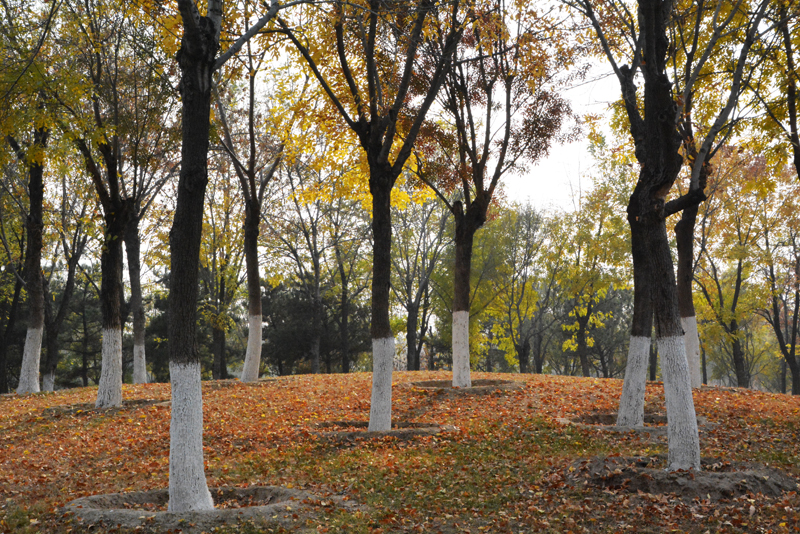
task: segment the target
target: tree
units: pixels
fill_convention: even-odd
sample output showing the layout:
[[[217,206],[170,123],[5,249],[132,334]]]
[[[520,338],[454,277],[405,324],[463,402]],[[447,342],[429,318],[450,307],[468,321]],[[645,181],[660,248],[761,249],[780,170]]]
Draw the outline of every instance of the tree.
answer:
[[[767,177],[760,177],[767,194],[766,200],[762,203],[758,215],[757,257],[758,267],[767,295],[758,311],[773,331],[779,351],[791,375],[791,391],[793,395],[800,395],[800,361],[797,350],[800,339],[800,222],[798,201],[800,190],[796,176],[792,177],[788,168],[779,169]],[[786,391],[785,378],[781,390]]]
[[[328,97],[337,114],[355,135],[366,159],[372,205],[373,258],[372,301],[373,377],[369,431],[385,431],[391,429],[391,374],[395,349],[389,314],[391,263],[391,193],[412,152],[416,139],[447,72],[450,57],[461,37],[460,1],[440,5],[430,0],[410,2],[384,2],[377,0],[335,2],[320,5],[299,24],[317,31],[303,34],[283,20],[281,26]],[[421,62],[420,52],[435,44],[441,52],[431,64]],[[335,43],[336,56],[329,53],[330,43]]]
[[[740,328],[754,312],[755,303],[745,295],[754,290],[751,279],[754,273],[755,250],[759,224],[759,213],[763,211],[767,193],[766,162],[763,158],[754,158],[739,153],[734,146],[717,153],[715,174],[710,185],[711,197],[701,214],[701,233],[698,237],[699,249],[694,278],[704,302],[708,306],[710,318],[722,331],[723,343],[729,351],[736,385],[747,388],[751,386],[751,370],[745,354],[745,332]]]
[[[60,219],[55,225],[59,239],[59,245],[63,255],[67,275],[62,279],[55,274],[59,265],[57,250],[54,254],[49,276],[45,281],[44,289],[45,315],[45,360],[42,390],[47,391],[54,391],[56,368],[60,360],[60,346],[59,335],[69,312],[69,308],[75,289],[78,266],[87,244],[89,233],[93,230],[89,213],[88,196],[81,186],[73,182],[68,184],[67,176],[62,174],[59,213]],[[54,279],[64,284],[60,292],[60,300],[57,307],[53,286]]]
[[[727,115],[735,104],[746,60],[767,6],[767,1],[760,2],[752,16],[742,11],[748,5],[741,1],[726,7],[730,10],[720,14],[720,9],[700,4],[695,16],[703,19],[709,16],[713,24],[713,39],[708,43],[690,39],[689,55],[699,54],[682,91],[678,92],[668,75],[670,44],[668,32],[683,30],[679,23],[676,1],[639,0],[637,10],[630,10],[625,2],[610,2],[608,6],[589,0],[567,1],[590,21],[601,52],[608,60],[620,84],[623,103],[640,168],[639,178],[627,208],[634,274],[634,313],[631,340],[624,384],[618,416],[618,426],[642,425],[644,384],[652,321],[655,320],[658,351],[661,356],[669,423],[669,469],[700,469],[699,439],[691,392],[691,384],[679,308],[676,282],[666,229],[666,217],[703,200],[702,187],[668,203],[666,199],[683,165],[681,150],[684,139],[679,131],[682,100],[675,101],[672,94],[680,94],[685,98],[717,45],[720,36],[731,30],[730,23],[744,19],[741,45],[733,56],[734,83],[722,111],[706,136],[695,160],[692,181],[698,181],[709,150],[717,135],[727,121]],[[643,98],[638,94],[637,75],[643,79]]]
[[[625,221],[621,215],[622,209],[630,195],[630,163],[623,150],[608,150],[604,140],[597,135],[592,135],[592,149],[602,177],[595,179],[594,187],[577,201],[578,206],[573,212],[564,215],[565,226],[562,230],[572,237],[564,248],[564,267],[560,273],[559,282],[565,297],[569,299],[568,310],[569,319],[561,326],[570,336],[563,342],[563,351],[575,352],[579,359],[583,376],[591,376],[591,367],[589,353],[595,342],[589,331],[602,329],[606,320],[611,319],[607,312],[603,312],[600,305],[614,289],[621,290],[625,288],[627,276],[625,250],[630,247],[625,235]]]
[[[554,22],[547,17],[537,17],[524,10],[514,10],[501,1],[491,1],[475,7],[476,21],[453,58],[444,87],[442,105],[455,136],[457,160],[451,162],[460,197],[451,203],[435,183],[428,181],[453,214],[455,250],[453,321],[453,387],[469,387],[471,383],[469,361],[470,274],[474,235],[486,220],[489,207],[502,176],[521,169],[547,154],[551,142],[556,139],[570,111],[569,104],[557,92],[558,82],[553,72],[571,59],[553,43]]]
[[[172,415],[170,427],[170,487],[169,510],[175,512],[209,509],[214,507],[204,474],[202,442],[202,395],[200,387],[200,366],[195,337],[196,306],[198,291],[198,273],[205,191],[208,180],[208,155],[213,74],[285,6],[273,0],[267,12],[217,59],[222,21],[222,0],[208,0],[204,16],[191,0],[177,0],[183,31],[178,59],[181,76],[181,166],[176,207],[169,238],[170,250],[169,330],[170,374],[172,386]]]
[[[25,223],[25,206],[16,201],[17,195],[9,192],[20,187],[11,187],[11,184],[18,184],[16,164],[3,165],[2,189],[0,189],[0,232],[4,253],[4,260],[0,266],[0,295],[1,299],[0,304],[0,316],[5,318],[0,341],[0,393],[9,393],[9,378],[8,371],[10,367],[9,354],[14,340],[15,328],[23,299],[24,271],[27,231]]]
[[[334,257],[332,265],[333,271],[328,276],[331,281],[331,293],[337,293],[338,307],[333,320],[338,326],[341,373],[349,373],[354,353],[363,352],[360,317],[368,315],[357,313],[364,308],[361,296],[370,285],[370,269],[362,255],[363,250],[368,244],[369,229],[368,216],[361,207],[361,202],[345,193],[342,182],[335,180],[332,200],[333,204],[326,213]]]
[[[211,344],[213,356],[212,377],[216,380],[230,378],[227,368],[226,353],[226,334],[233,328],[235,323],[232,311],[233,305],[240,293],[242,263],[245,254],[241,246],[244,230],[238,223],[241,218],[244,204],[236,193],[231,174],[231,166],[223,162],[214,169],[211,186],[207,191],[206,214],[203,226],[203,239],[200,265],[201,273],[200,278],[207,300],[199,304],[200,315],[211,330]]]
[[[47,77],[50,72],[46,65],[52,58],[49,37],[57,7],[25,3],[8,2],[3,4],[0,22],[0,41],[3,45],[1,88],[3,101],[8,103],[0,116],[0,134],[11,149],[12,157],[18,160],[21,171],[27,175],[28,209],[26,215],[27,238],[24,270],[29,319],[18,389],[19,393],[39,392],[39,366],[44,323],[44,292],[41,265],[44,223],[43,218],[44,172],[46,148],[52,122],[47,105]]]
[[[448,221],[447,212],[442,212],[442,205],[434,198],[423,196],[422,199],[411,199],[404,209],[394,209],[395,230],[394,251],[392,255],[393,272],[395,277],[391,287],[398,302],[407,314],[406,324],[407,370],[420,370],[420,355],[431,317],[430,294],[430,278],[434,269],[440,262],[441,255],[448,242],[444,236]]]
[[[232,131],[227,119],[226,106],[218,96],[219,119],[223,132],[222,145],[230,157],[240,184],[245,206],[244,229],[244,250],[247,275],[248,301],[248,344],[241,379],[244,383],[258,380],[262,343],[261,281],[258,264],[258,241],[265,191],[274,176],[283,157],[293,129],[299,103],[305,99],[308,82],[307,77],[298,93],[295,78],[283,72],[270,81],[272,86],[279,88],[272,97],[273,104],[263,111],[256,99],[256,78],[262,68],[269,48],[265,46],[255,50],[249,40],[246,46],[247,54],[243,60],[246,64],[248,76],[246,117],[240,131]],[[251,3],[245,1],[245,21],[247,21]]]
[[[561,268],[561,253],[550,256],[550,247],[557,238],[553,233],[558,230],[554,220],[550,220],[529,205],[514,204],[502,210],[498,217],[501,240],[495,246],[505,254],[505,268],[500,271],[498,298],[492,303],[488,311],[493,323],[491,327],[494,342],[500,349],[505,351],[507,360],[516,361],[522,374],[530,372],[531,362],[536,373],[542,371],[541,361],[537,361],[533,354],[535,341],[542,342],[544,318],[554,295],[555,275]]]

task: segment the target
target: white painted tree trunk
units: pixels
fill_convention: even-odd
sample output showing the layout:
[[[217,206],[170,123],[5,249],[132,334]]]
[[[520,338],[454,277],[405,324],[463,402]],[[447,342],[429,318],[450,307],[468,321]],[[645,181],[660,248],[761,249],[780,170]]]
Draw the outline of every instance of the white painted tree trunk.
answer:
[[[43,327],[38,328],[28,328],[23,353],[23,357],[18,387],[16,391],[20,394],[40,392],[39,375],[41,353],[41,349],[43,334]]]
[[[54,387],[55,371],[50,371],[52,372],[47,372],[43,374],[42,379],[42,391],[49,392],[54,392]]]
[[[101,369],[96,404],[97,408],[121,406],[122,402],[122,330],[115,328],[104,328],[102,335],[102,352]]]
[[[249,318],[249,327],[247,348],[241,378],[241,382],[258,382],[262,343],[262,315],[251,315]]]
[[[182,512],[214,509],[214,503],[208,488],[204,470],[203,441],[203,413],[200,366],[199,362],[180,364],[170,362],[171,397],[170,453],[169,464],[169,497],[168,512]]]
[[[453,377],[452,386],[462,388],[471,387],[470,363],[469,340],[469,311],[453,311],[452,334],[453,364]]]
[[[700,470],[700,451],[698,430],[683,336],[673,336],[658,339],[658,347],[661,363],[666,403],[668,424],[668,467],[669,471],[693,469]]]
[[[617,426],[629,428],[644,426],[644,406],[646,379],[651,338],[642,336],[631,336],[622,394],[620,400],[618,412]]]
[[[696,317],[682,317],[681,320],[684,332],[685,346],[691,381],[692,388],[698,388],[702,386],[702,378],[701,359],[699,339]]]
[[[373,356],[373,373],[369,427],[368,431],[391,431],[392,393],[392,375],[395,352],[395,341],[393,336],[385,338],[372,340]]]
[[[143,384],[148,382],[146,365],[145,346],[134,344],[133,351],[133,383],[138,384]]]

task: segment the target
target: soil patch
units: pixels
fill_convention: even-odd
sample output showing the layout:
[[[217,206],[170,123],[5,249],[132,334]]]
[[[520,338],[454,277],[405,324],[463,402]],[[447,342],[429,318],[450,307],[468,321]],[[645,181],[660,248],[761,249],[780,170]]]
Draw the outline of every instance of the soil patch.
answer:
[[[216,527],[247,522],[257,525],[281,525],[295,531],[301,528],[308,516],[314,513],[315,508],[337,506],[356,509],[356,505],[337,497],[322,500],[306,492],[274,486],[255,486],[246,488],[233,487],[209,488],[216,506],[215,510],[177,513],[167,512],[168,489],[91,496],[71,501],[61,511],[84,525],[102,525],[109,527],[136,529],[144,528],[154,532],[178,531],[188,533],[208,532]]]
[[[779,470],[757,464],[738,462],[725,462],[704,457],[701,471],[666,472],[666,454],[650,457],[597,457],[573,463],[568,470],[567,479],[574,485],[589,485],[606,489],[662,495],[670,494],[686,500],[698,499],[716,501],[749,495],[761,494],[771,497],[779,497],[785,492],[798,490],[797,481]]]
[[[439,425],[431,423],[397,422],[392,424],[392,429],[388,431],[374,432],[367,431],[369,422],[363,421],[334,421],[316,424],[319,429],[342,429],[329,431],[315,432],[322,438],[338,443],[352,442],[375,438],[392,437],[401,440],[407,440],[422,436],[429,436],[448,431],[456,431],[456,427],[448,425]]]
[[[463,395],[473,395],[488,394],[502,390],[513,390],[518,389],[524,386],[523,382],[507,380],[491,379],[478,379],[472,381],[472,387],[466,388],[453,388],[451,380],[435,380],[411,382],[407,384],[413,388],[434,392],[438,394]]]

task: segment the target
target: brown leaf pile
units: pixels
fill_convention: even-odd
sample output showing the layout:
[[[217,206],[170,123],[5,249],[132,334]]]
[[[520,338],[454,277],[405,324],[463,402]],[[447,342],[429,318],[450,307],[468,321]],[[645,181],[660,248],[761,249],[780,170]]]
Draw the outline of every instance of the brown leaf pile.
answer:
[[[662,532],[667,531],[788,532],[800,529],[800,497],[793,491],[774,498],[752,493],[715,501],[676,494],[653,494],[570,484],[568,480],[574,462],[599,456],[655,456],[666,453],[665,437],[633,432],[608,432],[597,426],[565,424],[565,420],[615,412],[622,381],[534,375],[473,374],[474,378],[522,381],[524,387],[477,395],[455,395],[412,387],[409,382],[448,378],[447,373],[395,373],[392,417],[398,423],[448,426],[442,433],[374,437],[354,426],[347,441],[326,440],[318,430],[327,423],[368,420],[371,378],[369,374],[300,376],[264,380],[253,386],[231,381],[203,383],[206,475],[210,486],[275,485],[305,489],[321,496],[339,495],[366,505],[363,512],[347,513],[320,504],[317,514],[297,527],[324,532],[558,532],[609,531]],[[124,385],[124,406],[118,409],[94,410],[96,387],[25,396],[9,395],[0,398],[0,531],[65,532],[78,527],[64,525],[56,508],[81,496],[162,488],[168,485],[170,394],[168,384]],[[704,388],[694,393],[697,413],[709,421],[701,435],[702,455],[721,462],[755,462],[782,470],[796,479],[800,474],[800,398],[738,389]],[[646,412],[664,413],[663,388],[657,383],[647,384]]]

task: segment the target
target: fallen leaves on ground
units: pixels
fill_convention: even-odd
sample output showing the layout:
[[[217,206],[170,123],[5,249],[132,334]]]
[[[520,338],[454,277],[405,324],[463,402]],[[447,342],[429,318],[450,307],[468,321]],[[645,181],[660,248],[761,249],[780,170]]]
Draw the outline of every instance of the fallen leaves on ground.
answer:
[[[447,373],[419,372],[394,374],[393,421],[456,426],[456,430],[401,439],[392,436],[370,437],[367,433],[344,443],[324,439],[319,431],[322,422],[368,420],[371,378],[370,374],[298,376],[264,380],[252,386],[233,381],[203,382],[205,463],[209,486],[275,485],[303,489],[322,497],[337,495],[368,505],[363,511],[351,514],[323,505],[304,527],[321,532],[608,532],[710,531],[715,532],[792,532],[800,529],[800,499],[794,491],[775,499],[753,494],[716,502],[567,484],[570,464],[599,455],[646,456],[666,453],[666,438],[639,433],[611,433],[589,425],[565,424],[565,420],[616,412],[622,381],[534,375],[473,374],[474,378],[524,381],[522,388],[479,395],[453,395],[410,387],[408,382],[448,378]],[[168,384],[124,385],[124,406],[118,409],[94,410],[96,387],[22,396],[0,396],[0,521],[0,531],[68,531],[58,520],[57,507],[86,495],[165,488],[168,484],[170,396]],[[800,398],[730,388],[703,388],[694,393],[696,412],[710,423],[701,436],[702,455],[725,461],[759,462],[800,477]],[[647,383],[646,412],[664,413],[663,386]]]

